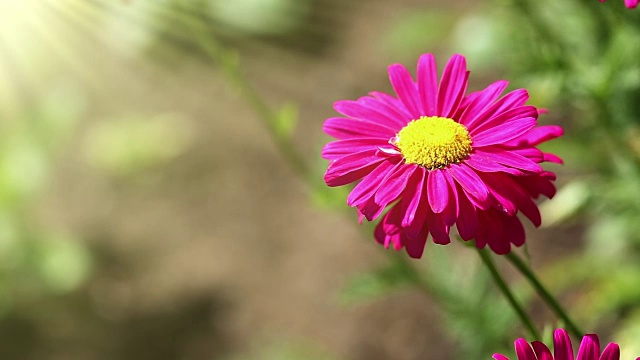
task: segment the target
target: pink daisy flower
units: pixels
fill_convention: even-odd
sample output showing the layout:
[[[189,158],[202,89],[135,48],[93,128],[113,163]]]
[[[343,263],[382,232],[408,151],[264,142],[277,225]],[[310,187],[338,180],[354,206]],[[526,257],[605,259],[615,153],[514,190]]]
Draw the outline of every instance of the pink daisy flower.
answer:
[[[627,8],[632,9],[636,8],[640,2],[640,0],[625,0],[625,4]],[[600,0],[600,2],[604,2],[607,0]]]
[[[570,338],[565,330],[561,329],[557,329],[554,333],[554,350],[553,355],[547,346],[537,340],[530,344],[521,338],[515,341],[515,347],[518,360],[574,360],[574,354]],[[600,349],[600,344],[597,335],[591,334],[587,334],[583,338],[578,351],[577,360],[620,360],[620,350],[618,345],[614,343],[609,343],[601,354]],[[497,360],[510,360],[502,354],[494,354],[493,358]]]
[[[538,109],[525,105],[529,94],[522,88],[500,97],[508,83],[504,81],[495,82],[483,90],[466,95],[468,75],[464,56],[454,55],[448,62],[439,81],[433,54],[425,54],[420,57],[417,69],[417,81],[413,80],[406,68],[398,64],[388,67],[389,77],[397,97],[375,91],[355,101],[345,100],[336,102],[333,108],[344,116],[326,119],[323,130],[338,140],[326,144],[321,155],[330,162],[324,178],[328,186],[341,186],[361,180],[349,194],[347,204],[357,208],[360,215],[370,221],[379,217],[391,205],[375,230],[376,241],[399,251],[403,246],[411,257],[421,258],[428,235],[438,244],[450,243],[450,229],[455,225],[464,240],[476,239],[476,246],[482,248],[487,245],[498,254],[509,253],[512,244],[520,247],[525,241],[524,228],[516,214],[520,212],[536,226],[540,225],[540,214],[533,199],[541,195],[553,197],[555,175],[542,169],[538,163],[546,161],[562,163],[556,155],[541,152],[536,145],[562,135],[562,129],[557,126],[537,126]]]

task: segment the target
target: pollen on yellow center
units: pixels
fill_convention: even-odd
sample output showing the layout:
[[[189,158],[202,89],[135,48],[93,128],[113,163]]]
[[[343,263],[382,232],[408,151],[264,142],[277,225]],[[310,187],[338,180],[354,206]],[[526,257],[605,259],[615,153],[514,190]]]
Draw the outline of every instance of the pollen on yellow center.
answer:
[[[430,169],[441,168],[453,163],[458,163],[465,159],[470,153],[472,149],[472,142],[468,131],[465,126],[449,118],[437,117],[422,117],[408,123],[396,136],[393,142],[398,148],[404,157],[406,162],[420,165]]]

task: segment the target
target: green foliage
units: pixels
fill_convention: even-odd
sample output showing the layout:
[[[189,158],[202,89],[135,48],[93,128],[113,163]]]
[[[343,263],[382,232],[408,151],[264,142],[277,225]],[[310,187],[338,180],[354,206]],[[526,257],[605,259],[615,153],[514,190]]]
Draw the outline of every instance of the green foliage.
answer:
[[[450,249],[430,244],[426,248],[424,261],[428,266],[424,271],[417,269],[413,263],[402,258],[403,254],[389,254],[390,261],[380,268],[355,276],[342,291],[340,299],[343,304],[352,305],[365,301],[371,301],[396,291],[409,291],[414,288],[424,291],[435,299],[443,311],[442,317],[446,326],[442,330],[450,334],[453,339],[466,339],[457,346],[456,358],[487,357],[509,344],[511,339],[516,319],[515,315],[503,298],[498,296],[488,273],[477,260],[474,252],[450,256]],[[526,300],[528,295],[520,292],[518,296]]]
[[[155,116],[128,116],[98,123],[90,131],[86,139],[85,145],[87,160],[93,165],[109,174],[119,176],[130,175],[162,165],[184,152],[192,137],[190,122],[178,114],[159,114]]]
[[[438,299],[444,310],[445,327],[453,339],[465,339],[457,348],[457,358],[488,358],[504,346],[510,345],[516,321],[515,314],[506,301],[498,292],[486,268],[483,267],[474,251],[470,251],[453,256],[450,255],[451,249],[437,246],[430,246],[426,249],[425,260],[428,265],[426,273],[431,284],[431,294]],[[521,301],[526,300],[523,293],[515,294]]]
[[[92,265],[92,258],[87,248],[83,245],[79,243],[77,239],[61,237],[53,237],[49,238],[45,238],[42,242],[37,244],[37,251],[35,258],[35,266],[44,283],[52,291],[56,293],[66,293],[75,289],[82,285],[88,277],[90,273]]]
[[[51,172],[61,148],[67,142],[75,128],[84,106],[81,95],[69,88],[58,88],[53,90],[30,109],[14,114],[15,119],[0,132],[0,199],[0,317],[15,303],[50,293],[63,294],[72,291],[83,284],[91,272],[92,262],[91,256],[84,244],[71,234],[39,225],[33,213],[38,198],[49,181]]]
[[[339,301],[345,305],[352,305],[360,303],[364,301],[373,301],[380,297],[403,288],[411,288],[411,284],[419,287],[424,285],[419,277],[410,265],[397,254],[392,254],[389,262],[377,269],[353,276],[340,294]]]
[[[640,342],[637,341],[640,339],[640,311],[637,310],[630,314],[624,319],[622,327],[616,332],[614,337],[620,346],[621,350],[621,359],[632,359],[640,353]]]

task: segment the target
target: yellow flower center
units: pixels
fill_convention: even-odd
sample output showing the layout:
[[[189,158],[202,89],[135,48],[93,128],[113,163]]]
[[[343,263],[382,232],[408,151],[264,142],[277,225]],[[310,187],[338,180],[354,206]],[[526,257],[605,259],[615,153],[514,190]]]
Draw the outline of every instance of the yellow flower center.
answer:
[[[423,117],[413,120],[404,126],[392,141],[398,148],[407,162],[420,165],[429,169],[442,168],[450,164],[460,162],[466,158],[472,150],[472,143],[468,130],[462,125],[449,118],[437,117]]]

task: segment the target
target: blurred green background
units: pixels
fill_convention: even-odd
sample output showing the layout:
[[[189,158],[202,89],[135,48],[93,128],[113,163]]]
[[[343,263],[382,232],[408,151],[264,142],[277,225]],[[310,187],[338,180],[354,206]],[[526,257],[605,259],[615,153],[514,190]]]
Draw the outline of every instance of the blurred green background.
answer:
[[[444,247],[428,244],[424,259],[407,268],[405,255],[381,250],[345,203],[347,189],[327,189],[321,179],[326,165],[318,151],[329,138],[320,131],[323,120],[334,115],[331,105],[335,100],[356,98],[374,90],[391,92],[384,68],[397,61],[413,69],[420,53],[435,52],[441,66],[454,51],[468,56],[473,91],[503,77],[530,91],[532,105],[550,109],[540,122],[564,125],[567,134],[546,147],[564,158],[567,165],[548,168],[559,173],[557,199],[542,202],[543,229],[528,228],[527,256],[537,271],[582,327],[622,346],[624,359],[640,354],[640,128],[640,12],[625,9],[621,1],[569,0],[438,1],[434,0],[6,0],[0,10],[0,358],[21,360],[320,359],[487,359],[495,352],[510,353],[513,340],[525,334],[474,254],[459,243]],[[548,337],[558,323],[512,268],[498,262]]]

